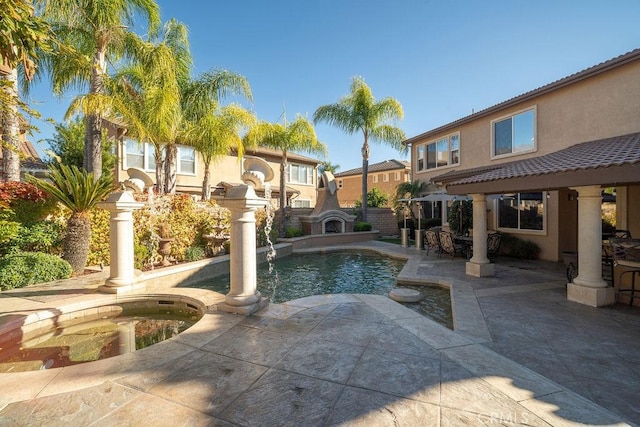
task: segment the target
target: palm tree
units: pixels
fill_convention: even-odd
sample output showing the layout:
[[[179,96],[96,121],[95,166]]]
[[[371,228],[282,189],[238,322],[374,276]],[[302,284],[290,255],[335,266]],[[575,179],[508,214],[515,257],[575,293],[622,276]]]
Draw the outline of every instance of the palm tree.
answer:
[[[8,181],[20,181],[19,134],[20,120],[21,116],[20,109],[31,115],[38,115],[30,109],[19,99],[18,82],[18,68],[19,64],[25,80],[30,80],[36,68],[36,61],[38,57],[38,50],[49,52],[52,48],[52,42],[49,28],[44,21],[34,15],[34,11],[31,1],[17,0],[8,0],[1,2],[0,15],[0,64],[6,67],[6,75],[0,78],[0,125],[2,140],[0,146],[3,152],[3,180]]]
[[[265,146],[282,152],[282,160],[280,166],[280,207],[281,219],[279,232],[283,238],[285,234],[286,208],[287,204],[286,193],[287,156],[289,152],[298,152],[315,153],[326,155],[327,150],[325,145],[318,140],[312,123],[298,114],[296,120],[289,124],[262,122],[250,129],[244,138],[245,142],[251,145],[256,145]]]
[[[324,161],[319,165],[318,170],[319,175],[322,175],[325,171],[327,172],[331,172],[333,175],[339,168],[340,170],[340,165],[336,164],[333,164],[329,161]]]
[[[69,166],[62,164],[50,165],[48,180],[40,179],[27,175],[27,181],[35,185],[47,193],[72,212],[68,220],[63,245],[63,258],[70,264],[76,274],[82,273],[85,267],[90,248],[91,226],[89,211],[108,195],[113,187],[112,178],[108,175],[103,175],[96,181],[93,174],[74,166]]]
[[[353,134],[357,132],[362,132],[364,139],[361,150],[362,156],[362,200],[367,200],[368,161],[370,153],[369,141],[385,143],[401,151],[406,151],[406,147],[401,143],[406,137],[403,131],[399,128],[385,123],[385,121],[403,119],[403,110],[399,102],[393,98],[388,97],[376,102],[371,90],[366,84],[362,77],[353,77],[351,85],[351,92],[336,103],[319,107],[314,114],[314,123],[326,122],[339,128],[349,134]],[[367,204],[363,202],[362,213],[362,220],[366,222],[367,218]]]
[[[85,116],[86,127],[84,168],[97,180],[102,172],[102,125],[101,110],[106,109],[103,98],[106,94],[107,62],[114,64],[125,55],[133,52],[132,46],[137,36],[127,29],[137,19],[144,18],[151,34],[155,33],[160,24],[160,9],[154,0],[35,0],[45,18],[50,21],[57,37],[66,45],[73,46],[74,50],[64,55],[47,55],[43,68],[49,70],[54,92],[59,94],[71,88],[78,89],[88,86],[88,101],[94,105],[93,112]]]
[[[421,182],[420,180],[413,180],[415,181],[404,182],[400,184],[396,187],[396,192],[393,201],[394,209],[399,218],[400,216],[400,212],[403,207],[400,201],[402,199],[413,199],[419,197],[424,192],[425,192],[429,184],[425,182]],[[410,213],[413,220],[415,220],[416,216],[414,211],[410,209]]]
[[[244,155],[244,144],[238,133],[244,128],[250,128],[255,122],[255,117],[251,112],[236,104],[231,104],[216,109],[192,124],[192,128],[188,135],[194,141],[194,146],[201,156],[204,164],[204,176],[202,186],[202,200],[209,200],[211,195],[210,176],[210,165],[216,158],[227,155],[232,149],[236,151],[239,158]]]

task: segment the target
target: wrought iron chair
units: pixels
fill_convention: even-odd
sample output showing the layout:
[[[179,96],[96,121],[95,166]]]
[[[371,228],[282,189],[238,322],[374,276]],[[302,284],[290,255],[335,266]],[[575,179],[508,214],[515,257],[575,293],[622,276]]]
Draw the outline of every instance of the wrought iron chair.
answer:
[[[628,239],[610,239],[614,267],[620,267],[624,270],[618,274],[618,285],[617,294],[629,294],[630,300],[628,305],[632,305],[636,294],[640,294],[640,287],[636,288],[636,277],[640,276],[640,240]],[[621,289],[623,285],[623,280],[626,275],[631,275],[629,288]]]
[[[464,256],[464,248],[460,245],[456,245],[454,242],[453,236],[450,232],[444,231],[440,231],[439,235],[440,247],[441,250],[440,253],[445,253],[450,254],[453,258],[457,255]]]
[[[438,239],[438,234],[433,230],[426,230],[425,233],[426,238],[426,242],[427,256],[432,248],[433,249],[440,255],[441,251],[439,237]]]
[[[487,240],[487,256],[490,260],[495,257],[498,253],[500,246],[502,238],[502,233],[498,232],[495,232],[488,235]]]
[[[616,229],[613,234],[614,234],[614,238],[619,239],[630,239],[632,238],[631,233],[629,230]]]

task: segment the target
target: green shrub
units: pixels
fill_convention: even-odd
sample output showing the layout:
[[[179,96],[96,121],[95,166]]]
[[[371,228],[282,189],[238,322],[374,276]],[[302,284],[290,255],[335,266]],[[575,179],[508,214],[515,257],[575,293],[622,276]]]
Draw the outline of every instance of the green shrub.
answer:
[[[134,268],[139,270],[143,270],[145,266],[148,262],[149,256],[149,251],[147,247],[143,244],[134,244]]]
[[[0,183],[0,204],[8,206],[11,217],[14,221],[24,224],[31,224],[42,220],[48,215],[56,210],[57,202],[52,198],[32,184],[23,182],[7,182],[5,183]]]
[[[71,277],[72,269],[69,263],[62,259],[56,256],[37,252],[22,252],[8,255],[0,259],[0,290],[19,288],[33,284],[47,282]]]
[[[429,219],[424,219],[422,222],[422,228],[427,230],[434,227],[438,227],[442,225],[442,219],[440,218],[427,218]]]
[[[302,230],[296,227],[287,227],[286,230],[286,237],[289,238],[293,238],[303,236],[303,234]]]
[[[0,244],[9,242],[15,238],[19,234],[20,225],[18,222],[8,221],[4,220],[0,220]]]
[[[354,232],[371,231],[372,229],[372,224],[367,222],[356,222],[354,225]]]
[[[503,234],[501,242],[500,251],[501,254],[523,259],[538,259],[540,252],[540,248],[536,243],[529,240],[525,240],[510,234]]]
[[[44,221],[39,223],[29,224],[20,226],[17,234],[7,245],[8,249],[8,253],[27,252],[41,252],[51,254],[58,254],[61,252],[62,244],[63,226],[59,223],[50,221]]]
[[[101,208],[94,208],[89,211],[91,222],[91,227],[90,250],[86,265],[98,265],[102,263],[104,265],[110,265],[110,212]]]
[[[199,260],[204,258],[205,256],[205,249],[201,246],[192,246],[188,248],[187,248],[185,252],[185,260],[190,262]]]

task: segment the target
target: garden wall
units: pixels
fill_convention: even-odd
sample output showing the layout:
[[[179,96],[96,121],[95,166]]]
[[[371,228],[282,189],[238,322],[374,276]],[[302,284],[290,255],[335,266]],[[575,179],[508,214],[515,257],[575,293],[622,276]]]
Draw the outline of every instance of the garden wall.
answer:
[[[397,222],[397,218],[391,208],[368,208],[367,214],[368,216],[368,222],[372,224],[372,229],[379,231],[379,236],[384,236],[399,235],[399,230]],[[314,208],[292,208],[288,211],[287,220],[287,226],[302,229],[301,223],[299,219],[300,216],[309,216]],[[340,210],[350,215],[358,216],[361,210],[357,208],[343,208]],[[356,221],[360,220],[357,217]]]

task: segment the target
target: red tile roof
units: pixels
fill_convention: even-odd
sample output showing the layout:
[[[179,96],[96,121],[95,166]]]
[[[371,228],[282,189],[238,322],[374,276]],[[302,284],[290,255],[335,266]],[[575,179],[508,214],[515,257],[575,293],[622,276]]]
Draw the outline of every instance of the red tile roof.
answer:
[[[524,178],[533,176],[591,169],[599,169],[640,163],[640,133],[630,134],[581,143],[546,155],[498,165],[493,167],[471,170],[465,170],[439,176],[433,179],[434,182],[444,182],[448,185],[456,185],[488,182],[516,178]]]

